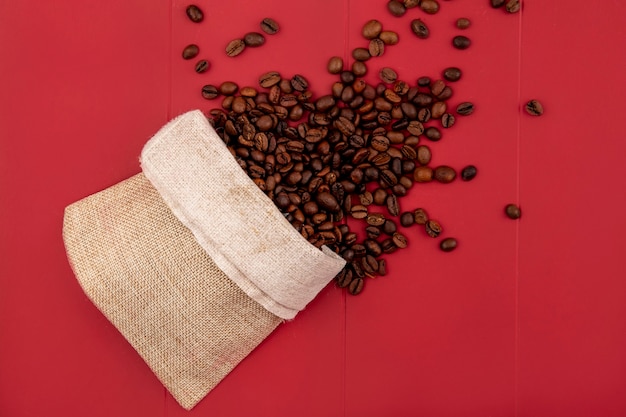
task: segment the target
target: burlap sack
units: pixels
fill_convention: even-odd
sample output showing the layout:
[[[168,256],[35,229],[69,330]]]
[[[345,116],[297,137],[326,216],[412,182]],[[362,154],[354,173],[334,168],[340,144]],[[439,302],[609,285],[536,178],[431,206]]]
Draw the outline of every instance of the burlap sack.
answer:
[[[344,267],[344,261],[329,250],[321,251],[312,246],[290,225],[273,204],[244,173],[201,113],[197,111],[182,115],[161,129],[145,146],[141,158],[143,172],[105,190],[66,207],[63,235],[69,260],[80,284],[87,295],[138,352],[155,374],[184,408],[191,409],[224,377],[285,319],[292,319]]]

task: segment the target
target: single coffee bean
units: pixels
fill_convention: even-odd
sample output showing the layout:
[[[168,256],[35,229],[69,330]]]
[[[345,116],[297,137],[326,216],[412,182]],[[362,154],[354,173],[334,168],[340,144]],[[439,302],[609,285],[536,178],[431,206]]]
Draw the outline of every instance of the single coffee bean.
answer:
[[[367,224],[371,226],[382,226],[385,222],[386,220],[383,214],[379,213],[371,213],[367,215],[366,220]]]
[[[340,73],[343,69],[344,63],[342,58],[338,56],[335,56],[330,58],[328,62],[327,67],[328,72],[332,74],[336,74]]]
[[[384,205],[386,203],[386,199],[388,194],[385,190],[381,188],[377,188],[373,193],[373,203],[380,206]]]
[[[260,86],[265,88],[269,88],[277,84],[281,81],[281,77],[279,73],[276,71],[271,71],[262,75],[259,79],[259,84]]]
[[[203,98],[208,99],[213,99],[219,96],[219,92],[218,90],[215,86],[211,85],[204,85],[202,89],[202,94]]]
[[[441,133],[438,128],[434,127],[435,126],[431,126],[427,128],[426,128],[424,132],[425,137],[432,141],[439,141],[441,138]]]
[[[508,204],[505,208],[505,212],[507,216],[511,219],[519,219],[521,216],[521,211],[520,207],[514,204]]]
[[[413,211],[414,220],[416,224],[421,225],[425,225],[429,219],[427,212],[422,208],[418,208]]]
[[[329,192],[322,192],[317,194],[316,199],[317,204],[323,209],[332,212],[339,212],[340,208],[339,204],[336,198]]]
[[[417,79],[417,85],[421,87],[428,87],[431,83],[431,78],[427,76],[424,76]]]
[[[363,26],[362,30],[362,34],[364,38],[370,40],[374,39],[378,37],[382,31],[382,23],[379,21],[374,19],[369,21]]]
[[[474,104],[470,102],[463,102],[458,105],[456,109],[457,114],[465,116],[472,114],[474,111]]]
[[[422,0],[420,4],[419,5],[422,10],[426,13],[431,14],[436,14],[439,10],[439,3],[435,0]]]
[[[186,14],[191,21],[195,23],[199,23],[203,21],[204,17],[204,14],[202,10],[196,5],[189,5],[186,9]]]
[[[383,259],[381,259],[377,261],[379,266],[378,269],[378,274],[381,276],[385,276],[387,273],[386,261]]]
[[[351,207],[350,214],[353,218],[358,219],[364,219],[368,217],[368,208],[362,205],[355,205]]]
[[[460,50],[464,50],[470,47],[471,43],[471,40],[467,37],[462,35],[458,35],[453,38],[452,43],[455,48]]]
[[[398,216],[400,210],[397,196],[394,194],[389,194],[387,197],[386,202],[387,208],[390,215],[394,216]]]
[[[375,257],[382,255],[382,249],[379,243],[375,239],[379,237],[381,232],[379,228],[372,226],[368,226],[368,229],[374,229],[378,231],[378,235],[369,238],[364,241],[364,245],[367,253]],[[369,232],[368,235],[369,237]]]
[[[352,56],[355,60],[360,61],[366,61],[370,59],[371,57],[369,50],[365,48],[361,47],[358,47],[352,50]]]
[[[437,119],[441,118],[446,112],[447,110],[447,106],[445,102],[443,101],[438,101],[434,103],[433,104],[431,108],[431,114],[432,118]]]
[[[473,165],[469,165],[462,169],[461,174],[461,179],[464,181],[469,181],[473,179],[477,174],[477,168]]]
[[[457,246],[457,240],[454,238],[444,238],[440,243],[440,248],[445,252],[449,252],[454,250]]]
[[[409,212],[403,212],[400,216],[400,224],[404,227],[408,227],[414,224],[415,223],[415,219],[413,213]]]
[[[506,3],[505,8],[508,13],[516,13],[520,11],[521,7],[521,5],[520,0],[510,0]]]
[[[379,268],[379,264],[374,255],[368,254],[362,259],[363,270],[365,268],[368,272],[373,273],[377,273]]]
[[[383,240],[382,244],[381,242],[381,247],[383,251],[383,253],[389,254],[395,252],[398,248],[391,237],[387,239]]]
[[[361,293],[363,289],[364,285],[364,281],[363,278],[357,277],[353,278],[348,287],[349,290],[348,290],[351,295],[357,295]]]
[[[419,5],[422,0],[403,0],[403,3],[404,5],[407,9],[412,8],[419,6]]]
[[[385,46],[384,42],[380,39],[377,38],[370,41],[368,49],[370,56],[374,57],[378,57],[383,55],[385,50]]]
[[[391,14],[397,17],[400,17],[404,15],[406,11],[406,8],[403,3],[397,0],[390,0],[387,4],[388,9]]]
[[[219,86],[219,90],[221,94],[226,95],[228,96],[233,95],[238,91],[239,87],[236,83],[229,81],[225,81]]]
[[[434,238],[438,237],[441,233],[442,232],[442,228],[440,224],[437,221],[433,220],[428,220],[425,224],[425,228],[426,232],[429,236]]]
[[[365,230],[367,235],[368,239],[375,239],[379,237],[381,232],[380,228],[376,226],[367,226]]]
[[[441,120],[441,124],[443,128],[449,128],[453,126],[456,120],[454,116],[450,113],[446,113],[442,115]]]
[[[210,67],[210,63],[206,60],[201,60],[197,62],[195,66],[195,71],[198,73],[203,73],[207,71]]]
[[[392,31],[382,31],[379,36],[379,40],[380,39],[387,45],[394,45],[398,43],[399,41],[399,37],[397,33]]]
[[[351,269],[345,266],[335,278],[337,285],[341,288],[349,287],[348,286],[352,280],[353,276],[353,273]]]
[[[271,18],[265,18],[261,21],[260,26],[261,30],[266,33],[271,35],[276,34],[279,30],[279,26],[277,22]]]
[[[533,99],[533,100],[528,101],[525,106],[525,109],[528,114],[535,116],[541,116],[544,112],[542,104],[538,101]]]
[[[471,25],[471,21],[467,18],[458,18],[456,22],[456,27],[463,30],[469,28]]]
[[[355,60],[352,65],[351,69],[353,74],[358,77],[361,77],[367,74],[367,67],[365,63],[361,61],[357,61]]]
[[[397,247],[401,249],[406,248],[408,243],[406,237],[400,233],[398,232],[397,232],[393,234],[392,239],[394,243]]]
[[[354,74],[350,71],[342,71],[340,74],[340,78],[341,82],[347,85],[348,84],[352,84],[355,80],[356,78]]]
[[[354,254],[355,258],[359,258],[365,256],[366,254],[366,249],[364,245],[360,244],[353,244],[351,247],[351,248],[354,252]]]
[[[497,8],[501,7],[505,4],[506,0],[490,0],[491,4],[491,5],[493,8]]]
[[[387,218],[381,228],[383,233],[388,235],[390,236],[394,234],[397,230],[397,226],[395,222]]]
[[[227,56],[232,57],[239,55],[244,50],[246,45],[245,44],[244,40],[240,39],[235,39],[228,43],[225,49],[226,53]]]
[[[358,195],[360,203],[360,204],[364,206],[368,206],[372,204],[373,202],[373,196],[371,192],[370,191],[366,191],[363,193]]]
[[[183,59],[187,60],[195,58],[198,54],[199,52],[199,48],[198,46],[194,44],[190,44],[183,49],[182,54]]]
[[[448,166],[443,165],[435,168],[434,173],[434,178],[438,181],[442,183],[449,183],[453,181],[456,177],[456,171],[452,168]]]
[[[449,67],[445,69],[444,68],[443,75],[444,79],[448,81],[454,82],[459,80],[460,79],[462,75],[462,71],[457,67]]]
[[[429,37],[429,29],[425,23],[420,19],[415,19],[411,21],[411,29],[413,32],[418,38],[425,39]]]
[[[432,181],[433,177],[433,169],[428,166],[420,166],[415,169],[414,174],[414,181],[420,183],[428,182]]]
[[[425,145],[420,145],[417,149],[417,162],[422,165],[426,165],[430,162],[432,155],[431,151],[429,147]]]
[[[308,82],[304,76],[297,74],[291,78],[290,83],[292,87],[295,91],[302,92],[304,92],[308,87]]]
[[[255,32],[250,32],[246,34],[245,34],[243,39],[246,46],[253,47],[257,47],[263,45],[265,42],[265,38],[261,33]]]

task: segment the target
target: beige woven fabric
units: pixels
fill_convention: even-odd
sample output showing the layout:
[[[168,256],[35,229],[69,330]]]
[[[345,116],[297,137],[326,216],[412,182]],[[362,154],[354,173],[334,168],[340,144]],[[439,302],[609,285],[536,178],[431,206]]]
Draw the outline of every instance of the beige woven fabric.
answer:
[[[251,297],[273,313],[285,319],[293,319],[345,265],[345,261],[326,247],[321,251],[313,246],[296,231],[271,201],[254,183],[237,163],[223,142],[200,111],[191,111],[180,116],[163,127],[144,147],[141,158],[143,172],[179,219],[191,230],[198,241],[220,268]]]
[[[80,284],[91,300],[125,337],[180,404],[189,410],[199,401],[269,334],[282,320],[249,297],[220,270],[197,242],[190,231],[176,218],[144,175],[138,174],[112,187],[77,202],[66,208],[63,235],[69,259]]]

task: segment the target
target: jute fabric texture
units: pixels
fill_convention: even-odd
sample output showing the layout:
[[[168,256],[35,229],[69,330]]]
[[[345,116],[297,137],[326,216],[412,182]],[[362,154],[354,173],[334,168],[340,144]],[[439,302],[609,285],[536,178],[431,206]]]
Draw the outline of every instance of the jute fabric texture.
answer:
[[[166,125],[146,144],[141,159],[143,172],[66,207],[63,234],[69,261],[84,292],[129,342],[182,407],[191,409],[284,320],[293,318],[343,267],[344,261],[328,250],[323,252],[310,245],[284,218],[271,202],[244,173],[201,112],[186,113]]]

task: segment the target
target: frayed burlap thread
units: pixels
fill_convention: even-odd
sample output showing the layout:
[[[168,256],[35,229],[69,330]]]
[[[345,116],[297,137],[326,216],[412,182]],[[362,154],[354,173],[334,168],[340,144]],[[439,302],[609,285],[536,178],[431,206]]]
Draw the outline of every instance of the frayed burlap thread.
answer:
[[[63,235],[69,259],[82,288],[97,307],[116,327],[145,361],[183,408],[191,409],[248,354],[275,329],[282,319],[268,311],[246,294],[221,271],[197,242],[190,231],[176,218],[155,189],[143,174],[138,174],[120,183],[66,207]]]

